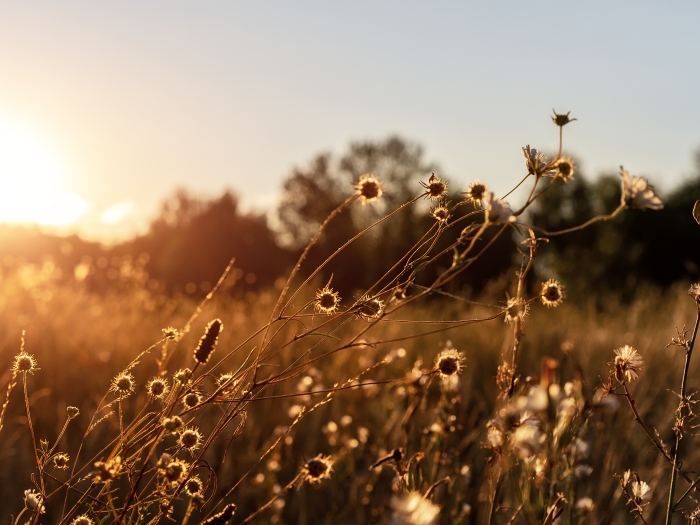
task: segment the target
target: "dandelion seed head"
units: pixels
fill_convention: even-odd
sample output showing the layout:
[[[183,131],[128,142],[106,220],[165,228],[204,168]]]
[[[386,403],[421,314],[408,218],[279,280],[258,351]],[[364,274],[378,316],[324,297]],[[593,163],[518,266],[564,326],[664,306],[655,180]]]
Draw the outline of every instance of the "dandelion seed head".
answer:
[[[326,286],[317,292],[314,301],[315,310],[319,313],[323,314],[330,315],[337,311],[341,300],[339,294],[327,286]]]
[[[68,454],[62,453],[57,453],[53,458],[55,468],[62,469],[67,469],[69,462],[70,458]]]
[[[444,180],[438,177],[437,178],[433,172],[427,183],[422,182],[422,180],[420,184],[424,187],[426,191],[425,195],[432,199],[439,199],[447,195],[447,182]]]
[[[115,393],[121,398],[125,398],[134,392],[135,387],[134,378],[132,374],[128,372],[122,372],[116,376],[112,381],[111,385],[110,390]]]
[[[302,467],[301,471],[303,480],[312,484],[319,483],[324,479],[330,478],[330,474],[332,471],[333,462],[331,457],[320,454],[315,457],[308,460]]]
[[[166,378],[153,378],[147,385],[147,391],[149,395],[155,399],[162,399],[166,396],[169,391],[169,386]]]
[[[549,279],[541,285],[540,297],[542,304],[548,307],[555,307],[562,303],[565,296],[564,293],[564,287],[557,281],[553,279]]]
[[[358,195],[361,197],[363,204],[373,202],[379,199],[383,193],[380,182],[371,174],[363,174],[360,178],[355,188]]]

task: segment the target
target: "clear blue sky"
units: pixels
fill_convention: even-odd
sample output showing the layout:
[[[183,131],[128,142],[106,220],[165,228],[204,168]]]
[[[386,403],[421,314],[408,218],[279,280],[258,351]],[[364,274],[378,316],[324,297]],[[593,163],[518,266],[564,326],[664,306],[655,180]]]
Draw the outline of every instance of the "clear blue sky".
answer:
[[[352,139],[383,138],[394,132],[425,145],[428,159],[438,161],[449,176],[465,185],[477,177],[503,193],[523,175],[522,146],[528,143],[541,149],[556,149],[557,133],[549,118],[553,107],[580,119],[568,127],[567,150],[582,160],[584,172],[590,176],[625,165],[635,174],[645,174],[663,192],[692,172],[692,153],[700,144],[700,1],[493,1],[489,2],[397,1],[134,1],[5,1],[0,6],[0,118],[31,129],[59,155],[65,171],[64,187],[89,205],[78,224],[86,231],[126,232],[155,215],[158,203],[178,185],[212,197],[228,187],[240,193],[247,208],[273,205],[283,179],[294,165],[305,165],[318,151],[342,152]],[[100,213],[117,203],[132,212],[111,229],[99,225]]]

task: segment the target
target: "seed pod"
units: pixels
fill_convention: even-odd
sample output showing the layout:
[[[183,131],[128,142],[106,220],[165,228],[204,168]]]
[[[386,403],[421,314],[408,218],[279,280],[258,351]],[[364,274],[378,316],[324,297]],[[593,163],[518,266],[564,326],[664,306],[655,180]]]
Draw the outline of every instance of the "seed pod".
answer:
[[[223,329],[223,325],[221,319],[215,319],[208,324],[204,334],[200,340],[198,345],[194,353],[194,360],[203,365],[207,363],[216,346],[218,336]]]

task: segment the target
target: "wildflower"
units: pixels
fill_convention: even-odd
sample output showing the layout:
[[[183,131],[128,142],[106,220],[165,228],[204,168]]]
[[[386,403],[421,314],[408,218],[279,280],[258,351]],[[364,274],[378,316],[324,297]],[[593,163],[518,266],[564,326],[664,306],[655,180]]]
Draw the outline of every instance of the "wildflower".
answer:
[[[503,431],[500,426],[498,422],[494,420],[490,420],[486,425],[487,431],[487,447],[495,451],[500,451],[503,446],[504,442],[504,436]]]
[[[543,283],[542,282],[540,297],[542,304],[548,307],[555,307],[562,303],[564,296],[564,287],[557,281],[553,279],[550,279]]]
[[[122,460],[120,456],[117,456],[105,462],[100,461],[95,463],[94,464],[96,470],[93,473],[93,482],[109,482],[120,474],[122,467]]]
[[[433,209],[431,209],[430,214],[438,223],[443,224],[447,223],[450,216],[448,208],[444,205],[439,205]]]
[[[482,201],[487,191],[487,189],[484,184],[477,180],[469,185],[467,192],[465,192],[466,195],[465,200],[468,202],[472,202],[474,206],[478,208],[482,206]]]
[[[237,507],[235,504],[232,503],[227,505],[221,512],[207,519],[200,524],[202,525],[224,525],[228,523],[233,516]]]
[[[191,428],[189,429],[185,429],[180,433],[180,437],[178,443],[184,448],[190,451],[196,450],[201,443],[201,433],[195,428]]]
[[[338,293],[334,291],[327,285],[317,292],[314,301],[314,306],[316,311],[322,314],[331,315],[338,309],[341,299]]]
[[[629,382],[637,378],[638,376],[636,372],[641,370],[643,366],[643,359],[636,349],[626,344],[625,346],[614,350],[616,356],[614,360],[614,369],[617,380],[621,382]]]
[[[32,373],[37,370],[39,370],[36,365],[37,365],[36,359],[32,355],[28,354],[22,350],[19,354],[15,356],[13,365],[12,366],[12,371],[16,373],[20,372],[25,373]]]
[[[356,311],[359,317],[366,321],[370,321],[373,319],[378,319],[382,315],[384,308],[384,303],[377,297],[372,298],[365,296],[360,299]]]
[[[185,484],[185,489],[187,493],[191,496],[201,492],[202,488],[202,481],[196,476],[192,476],[194,477],[189,478]]]
[[[67,414],[69,419],[72,419],[78,416],[80,412],[78,408],[72,406],[68,406],[66,410],[67,410]]]
[[[75,517],[71,523],[71,525],[94,525],[94,521],[89,517],[86,514]]]
[[[553,109],[554,115],[551,120],[558,126],[562,127],[570,122],[578,120],[575,118],[569,118],[570,111],[565,114],[559,114]]]
[[[654,189],[644,177],[630,176],[629,172],[621,166],[621,185],[622,189],[621,196],[621,201],[623,205],[636,207],[642,209],[646,209],[659,210],[663,208],[663,204],[660,198],[655,194]]]
[[[355,187],[357,195],[361,197],[363,204],[369,203],[378,200],[382,195],[383,191],[379,181],[371,174],[366,174],[361,176],[358,183]]]
[[[426,196],[432,199],[439,199],[443,197],[447,194],[447,182],[444,180],[438,177],[433,173],[429,179],[427,184],[421,181],[420,183],[426,190]]]
[[[526,160],[526,165],[529,174],[538,177],[553,177],[556,173],[551,164],[546,156],[534,148],[531,148],[528,144],[522,149]]]
[[[491,191],[485,191],[482,201],[482,205],[485,210],[485,218],[487,222],[497,223],[500,222],[513,222],[515,219],[507,203],[498,198]]]
[[[191,409],[195,407],[200,404],[201,400],[201,395],[197,392],[190,392],[184,396],[183,401],[184,406],[188,409]]]
[[[167,379],[163,378],[154,378],[148,383],[147,388],[147,393],[155,399],[163,399],[167,394],[169,390]]]
[[[64,453],[57,453],[53,459],[55,468],[62,469],[67,469],[70,457]]]
[[[174,432],[180,429],[184,425],[183,421],[179,416],[175,415],[175,416],[168,417],[163,420],[162,425],[164,428],[170,432]]]
[[[526,459],[535,455],[538,453],[544,441],[545,437],[536,425],[529,422],[520,425],[513,434],[513,446],[521,459]]]
[[[176,483],[180,481],[184,475],[188,468],[188,464],[181,460],[174,460],[169,463],[164,470],[164,474],[167,480],[172,483]]]
[[[132,374],[126,371],[117,375],[112,381],[111,385],[110,390],[116,393],[120,398],[124,398],[128,396],[134,392],[135,387],[134,378]]]
[[[563,156],[556,160],[553,165],[555,172],[555,178],[561,178],[564,182],[568,182],[573,179],[573,176],[575,172],[575,166],[572,159],[567,156]]]
[[[180,331],[175,328],[171,326],[168,327],[163,329],[162,330],[163,336],[168,340],[173,340],[177,339],[180,335]]]
[[[634,475],[631,470],[628,469],[623,475],[620,481],[623,487],[624,488],[625,488],[629,485],[630,481],[633,477],[636,477],[636,472]]]
[[[435,363],[435,371],[437,372],[441,379],[446,379],[460,373],[462,370],[462,365],[464,358],[460,352],[450,346],[438,354]]]
[[[179,370],[174,374],[174,380],[182,384],[186,383],[192,375],[192,371],[188,368],[184,368]]]
[[[38,511],[38,514],[45,513],[45,508],[43,504],[44,499],[42,495],[38,493],[33,489],[28,489],[24,491],[24,499],[25,507],[30,510],[34,511]]]
[[[515,298],[508,298],[505,309],[505,322],[509,324],[513,323],[517,320],[522,321],[529,312],[529,305],[521,299]]]
[[[437,521],[441,508],[427,499],[418,491],[412,491],[392,498],[393,515],[390,521],[390,525],[434,525]]]
[[[688,291],[688,294],[692,296],[695,300],[696,302],[700,302],[700,283],[696,283],[691,285]]]
[[[219,319],[213,319],[207,326],[204,334],[200,340],[194,354],[195,361],[201,364],[206,364],[215,349],[219,335],[223,329],[223,322]]]
[[[649,486],[646,482],[640,480],[632,482],[631,487],[631,492],[635,503],[640,504],[651,499],[652,492]]]
[[[584,514],[588,514],[594,510],[595,506],[592,499],[588,497],[583,497],[576,501],[574,508],[580,513]]]
[[[323,479],[330,478],[330,474],[332,471],[333,462],[330,456],[324,456],[320,454],[313,458],[308,460],[304,465],[301,470],[303,480],[312,484],[316,483],[320,483]]]

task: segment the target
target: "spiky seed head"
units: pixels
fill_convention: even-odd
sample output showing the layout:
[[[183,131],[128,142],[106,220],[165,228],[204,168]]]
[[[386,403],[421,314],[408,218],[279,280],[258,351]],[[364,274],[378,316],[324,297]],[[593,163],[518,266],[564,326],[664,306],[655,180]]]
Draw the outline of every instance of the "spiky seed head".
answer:
[[[359,317],[368,322],[372,320],[380,318],[384,309],[384,303],[378,297],[371,298],[366,296],[361,298],[357,306],[356,312]]]
[[[93,481],[97,483],[102,482],[107,483],[119,475],[122,469],[122,459],[119,455],[114,458],[110,459],[106,462],[100,461],[94,463],[95,470],[92,475]]]
[[[93,520],[89,517],[87,515],[83,514],[83,515],[78,516],[72,520],[71,525],[94,525],[94,524]]]
[[[30,510],[37,512],[37,510],[39,514],[45,513],[45,509],[43,505],[43,501],[44,499],[42,495],[38,493],[33,489],[28,489],[24,491],[24,499],[25,507]]]
[[[226,525],[230,520],[233,516],[237,508],[236,504],[230,503],[219,513],[206,520],[201,523],[201,525]]]
[[[465,200],[473,203],[475,207],[480,208],[486,192],[487,190],[486,186],[478,180],[470,184],[465,194],[466,195]]]
[[[181,446],[186,449],[191,451],[196,450],[199,446],[201,442],[202,437],[198,429],[194,428],[189,428],[181,431],[179,440],[178,441]]]
[[[67,469],[69,462],[70,458],[67,454],[63,453],[59,453],[54,456],[53,460],[55,468],[62,469]]]
[[[363,203],[368,203],[376,201],[382,196],[383,192],[380,182],[371,174],[363,174],[360,178],[356,186],[355,185],[356,192],[361,198]]]
[[[308,460],[302,468],[302,479],[312,484],[315,483],[320,483],[323,479],[330,478],[330,474],[332,471],[333,462],[331,457],[320,454],[313,458]]]
[[[453,348],[445,348],[437,357],[435,363],[435,370],[443,380],[460,373],[462,371],[464,358],[460,352]]]
[[[228,372],[226,373],[222,373],[216,380],[217,385],[220,387],[223,385],[231,383],[234,377],[233,373]],[[235,381],[234,384],[231,386],[235,386]]]
[[[160,469],[165,469],[170,462],[172,461],[172,457],[170,453],[163,452],[157,462],[156,466]]]
[[[522,321],[526,317],[529,312],[529,304],[523,301],[516,298],[508,298],[505,309],[505,322],[510,324],[518,320]]]
[[[164,378],[156,377],[149,382],[147,386],[147,391],[149,395],[155,399],[163,399],[167,394],[169,390],[168,380]]]
[[[175,460],[170,462],[167,466],[164,471],[165,476],[167,480],[173,483],[180,481],[186,472],[188,467],[187,463],[181,460]]]
[[[197,392],[190,392],[184,396],[183,401],[184,406],[188,409],[194,408],[199,405],[201,401],[201,395]]]
[[[567,156],[563,156],[557,160],[554,164],[554,168],[556,172],[555,177],[561,178],[564,182],[568,182],[573,179],[575,171],[575,165],[572,159]]]
[[[223,331],[223,322],[219,319],[213,319],[207,326],[204,334],[200,340],[198,345],[194,353],[194,360],[201,364],[206,364],[210,358],[217,344],[219,334]]]
[[[185,485],[185,489],[189,496],[193,496],[196,494],[201,492],[203,486],[201,480],[197,476],[193,476],[188,479]]]
[[[191,494],[191,500],[193,505],[197,508],[199,508],[203,506],[205,502],[205,498],[203,494],[198,492],[198,493]]]
[[[173,416],[165,418],[162,423],[163,428],[170,432],[175,432],[182,428],[184,424],[183,420],[179,416],[175,415]]]
[[[570,111],[565,114],[558,114],[553,108],[554,117],[553,115],[552,120],[557,126],[562,127],[570,122],[578,120],[575,118],[569,118]]]
[[[421,186],[426,189],[425,195],[432,199],[439,199],[443,197],[447,194],[447,182],[444,180],[438,177],[437,178],[433,172],[427,183],[420,182]]]
[[[162,330],[163,336],[168,340],[173,340],[177,339],[180,335],[180,334],[179,330],[171,326],[168,327],[163,329]]]
[[[315,310],[319,313],[329,315],[333,314],[339,307],[341,299],[338,293],[326,286],[317,292],[314,301]]]
[[[80,413],[79,409],[77,407],[69,406],[68,406],[66,410],[67,410],[67,415],[69,419],[72,419],[78,416]]]
[[[564,287],[557,281],[553,279],[550,279],[543,283],[542,282],[540,297],[542,304],[548,307],[555,307],[562,303],[565,296],[564,291]]]
[[[23,351],[22,351],[17,355],[15,356],[13,365],[12,370],[17,373],[19,372],[26,373],[34,373],[34,371],[39,370],[37,367],[37,362],[35,358],[31,355]]]
[[[192,371],[188,368],[184,368],[179,370],[174,374],[174,380],[180,383],[181,384],[185,384],[190,378],[192,374]]]
[[[135,386],[134,378],[132,374],[128,372],[122,372],[116,376],[112,381],[111,385],[110,390],[115,393],[121,398],[125,398],[134,392]]]
[[[448,220],[450,216],[449,211],[447,207],[443,205],[440,205],[431,210],[430,214],[438,223],[445,224]]]

